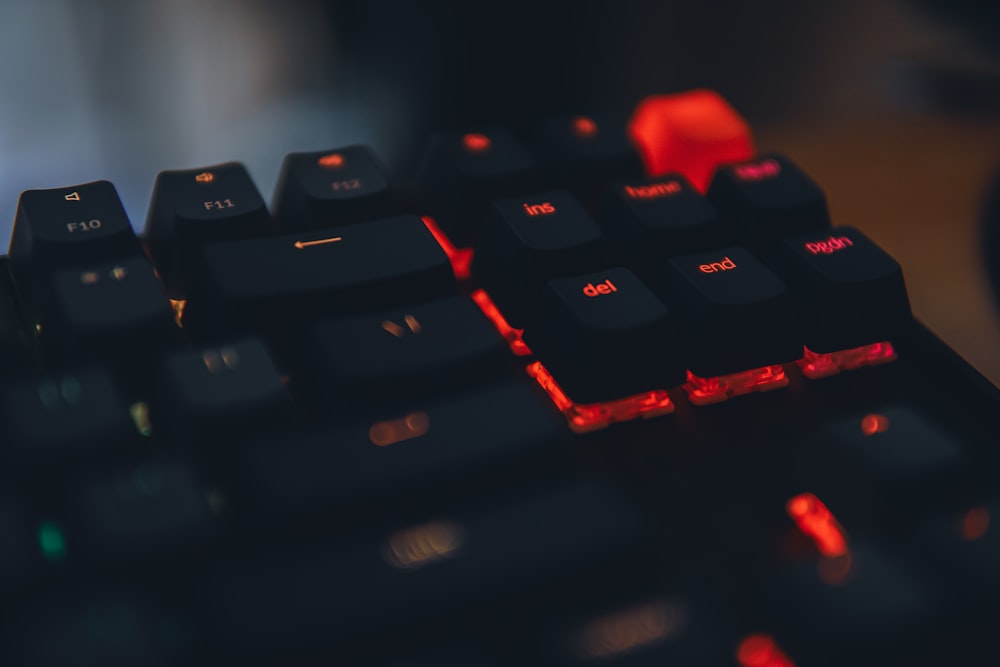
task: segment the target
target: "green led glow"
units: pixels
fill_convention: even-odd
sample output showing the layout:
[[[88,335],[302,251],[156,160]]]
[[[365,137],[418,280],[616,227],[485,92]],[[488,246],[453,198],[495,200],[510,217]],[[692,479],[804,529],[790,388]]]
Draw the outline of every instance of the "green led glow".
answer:
[[[65,540],[62,531],[55,523],[49,522],[43,522],[40,526],[38,532],[38,539],[40,548],[44,557],[50,561],[56,561],[60,560],[65,556],[66,550]]]

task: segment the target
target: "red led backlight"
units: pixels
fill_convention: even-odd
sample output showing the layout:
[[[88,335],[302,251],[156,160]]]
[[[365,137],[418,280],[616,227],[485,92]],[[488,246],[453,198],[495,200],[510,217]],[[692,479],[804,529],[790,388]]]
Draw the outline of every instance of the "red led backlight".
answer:
[[[897,357],[891,342],[886,341],[837,352],[820,354],[804,348],[804,357],[796,362],[806,377],[812,379],[819,379],[835,375],[842,371],[854,370],[862,367],[882,364],[894,361]]]
[[[539,362],[533,362],[527,368],[528,374],[535,379],[565,416],[573,432],[581,433],[604,429],[613,423],[628,421],[639,417],[648,418],[673,413],[674,405],[665,390],[654,390],[612,401],[588,404],[577,404],[568,397],[545,367]]]
[[[687,380],[683,387],[692,403],[701,406],[721,402],[733,397],[753,392],[762,392],[775,390],[787,386],[789,381],[781,364],[710,378],[701,378],[688,371]]]
[[[745,120],[717,93],[706,90],[696,90],[678,94],[646,97],[637,107],[629,123],[629,134],[639,149],[649,175],[656,176],[671,172],[679,172],[685,175],[697,189],[704,192],[707,188],[718,164],[746,160],[752,157],[754,153],[751,131]]]
[[[464,146],[468,151],[477,153],[489,150],[491,146],[491,140],[486,135],[478,133],[468,133],[463,136],[462,141]]]
[[[791,498],[786,504],[786,510],[801,532],[813,540],[818,551],[825,557],[835,557],[844,556],[848,553],[846,537],[839,523],[822,501],[812,493],[804,493]]]
[[[330,153],[332,154],[324,155],[317,160],[317,164],[322,167],[330,169],[342,167],[344,163],[344,159],[342,155],[338,153]]]
[[[530,355],[531,351],[522,339],[523,329],[517,329],[510,326],[506,319],[496,306],[488,294],[483,289],[477,289],[470,296],[507,342],[513,354],[520,356]]]
[[[594,120],[585,116],[576,116],[572,122],[574,134],[581,138],[590,138],[597,135],[598,127]]]
[[[462,281],[467,280],[471,274],[471,265],[474,253],[473,248],[456,248],[448,237],[440,228],[434,219],[425,215],[422,220],[446,255],[453,269],[454,274],[457,280]]]
[[[784,654],[770,636],[761,634],[747,636],[742,640],[737,650],[737,659],[741,667],[795,667],[794,663]]]

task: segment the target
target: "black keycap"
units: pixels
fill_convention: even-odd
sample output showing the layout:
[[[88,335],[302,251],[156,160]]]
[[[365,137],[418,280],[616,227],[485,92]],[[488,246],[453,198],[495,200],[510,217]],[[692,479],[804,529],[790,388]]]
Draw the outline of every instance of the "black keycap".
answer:
[[[673,309],[684,334],[686,359],[692,372],[699,377],[712,377],[791,361],[802,356],[803,348],[794,313],[794,303],[787,286],[745,249],[729,247],[711,252],[674,258],[667,262],[662,295]]]
[[[382,401],[395,397],[425,395],[447,388],[496,378],[509,360],[510,356],[506,343],[479,308],[468,297],[451,297],[446,299],[375,314],[321,323],[310,329],[306,346],[305,365],[314,375],[314,385],[317,391],[340,402],[361,401]]]
[[[257,339],[246,339],[217,347],[173,353],[164,361],[162,390],[165,409],[160,420],[154,415],[154,421],[164,422],[174,436],[202,443],[208,441],[217,445],[230,444],[241,434],[275,428],[293,419],[292,405],[282,383],[279,372],[266,347]]]
[[[0,551],[0,591],[6,594],[12,588],[25,586],[33,582],[34,578],[39,572],[41,561],[39,549],[36,537],[38,526],[32,525],[24,509],[26,504],[23,500],[6,492],[0,500],[0,543],[3,547]]]
[[[418,177],[421,204],[424,210],[432,216],[454,244],[460,247],[469,247],[475,242],[479,229],[489,212],[492,202],[503,197],[517,196],[541,190],[535,162],[528,150],[508,129],[490,129],[479,132],[439,134],[432,138],[425,153]]]
[[[915,636],[931,618],[928,597],[923,584],[911,571],[874,545],[857,542],[851,545],[850,558],[817,563],[807,562],[786,566],[761,594],[779,644],[804,664],[849,664],[861,656],[876,660],[887,646],[890,652],[899,651],[901,638]]]
[[[810,232],[785,238],[775,246],[775,252],[769,264],[795,292],[806,347],[815,352],[828,353],[892,339],[902,333],[912,321],[910,306],[901,268],[898,263],[860,232],[852,227],[839,227],[822,232]]]
[[[141,247],[113,185],[105,180],[81,185],[48,190],[27,190],[20,197],[9,249],[11,275],[29,317],[37,320],[40,300],[44,299],[36,288],[55,270],[141,255]]]
[[[193,642],[196,634],[189,621],[177,613],[164,609],[162,603],[149,596],[130,591],[105,590],[87,595],[75,595],[69,599],[55,595],[39,596],[18,612],[18,618],[5,629],[7,643],[16,647],[16,661],[10,664],[58,667],[181,667],[195,663]]]
[[[674,325],[667,309],[647,287],[627,269],[615,268],[605,271],[549,281],[524,332],[525,341],[571,399],[578,403],[590,403],[613,400],[656,389],[663,389],[682,384],[685,375]]]
[[[776,237],[799,232],[823,230],[830,226],[825,195],[816,183],[783,155],[767,155],[746,162],[719,166],[706,195],[718,209],[726,222],[734,225],[741,235],[742,242],[754,247],[766,245]]]
[[[49,352],[66,363],[75,364],[90,357],[111,358],[135,358],[166,346],[176,340],[179,334],[174,321],[174,312],[148,260],[143,255],[109,263],[65,270],[55,273],[51,279],[51,297],[42,305],[41,334]]]
[[[883,530],[897,530],[908,521],[929,511],[959,502],[968,488],[968,455],[961,444],[910,407],[894,406],[877,412],[861,414],[824,425],[820,430],[816,441],[802,452],[802,478],[810,490],[818,494],[841,520],[858,528],[872,527]]]
[[[262,197],[242,164],[232,162],[203,168],[160,172],[157,177],[145,227],[145,243],[170,296],[179,299],[184,297],[190,282],[197,248],[209,242],[250,238],[266,235],[273,230],[273,225]]]
[[[3,454],[19,463],[29,463],[41,469],[92,461],[136,443],[139,437],[126,405],[106,371],[97,370],[50,379],[22,382],[5,390],[2,395],[2,429],[5,433]]]
[[[348,521],[373,508],[398,507],[397,499],[415,500],[500,477],[509,482],[510,474],[533,474],[541,462],[559,452],[567,436],[565,423],[547,400],[530,386],[513,385],[474,393],[467,397],[442,403],[415,401],[416,406],[407,412],[351,427],[269,437],[247,447],[236,465],[243,496],[254,514],[282,523],[297,514],[331,512]]]
[[[644,541],[644,522],[636,509],[596,484],[560,484],[543,492],[502,499],[488,505],[470,505],[355,543],[349,548],[318,547],[268,554],[244,562],[224,563],[207,574],[205,613],[211,624],[211,635],[223,657],[236,661],[270,656],[290,651],[307,652],[332,648],[345,641],[358,644],[389,627],[398,630],[429,623],[473,605],[488,611],[497,603],[534,590],[587,581],[585,575],[632,556]]]
[[[590,204],[602,185],[615,180],[638,178],[643,174],[643,168],[641,158],[627,135],[625,119],[606,116],[592,116],[579,115],[547,119],[539,128],[535,136],[535,147],[543,168],[554,177],[558,186],[572,191],[575,196]]]
[[[555,191],[531,196],[500,200],[495,203],[481,241],[477,246],[473,272],[480,285],[487,290],[511,326],[522,327],[535,298],[546,281],[554,277],[579,274],[606,265],[604,238],[600,228],[573,197],[564,191]]]
[[[940,511],[929,516],[918,526],[910,543],[914,556],[919,559],[936,595],[942,609],[964,608],[969,615],[987,612],[995,607],[996,597],[1000,590],[1000,568],[996,567],[1000,559],[1000,502],[992,498],[983,503],[964,507],[960,511],[944,512]]]
[[[704,594],[673,594],[654,598],[632,599],[616,604],[605,602],[583,610],[578,605],[570,613],[547,622],[542,626],[538,643],[544,656],[543,664],[564,667],[600,664],[615,667],[649,667],[667,665],[703,665],[707,667],[728,664],[727,659],[732,654],[733,638],[729,637],[719,613]]]
[[[383,168],[367,146],[357,145],[328,151],[290,154],[286,156],[276,190],[273,207],[278,225],[286,232],[326,229],[394,215],[402,212],[401,204]]]
[[[603,227],[607,235],[621,246],[630,264],[645,271],[656,268],[664,257],[710,249],[723,244],[728,235],[715,208],[681,175],[668,175],[657,178],[619,182],[611,188],[602,216]]]
[[[255,330],[271,333],[296,327],[306,321],[343,314],[351,314],[422,301],[456,292],[455,277],[445,254],[418,216],[399,216],[324,231],[207,245],[201,252],[200,272],[189,296],[184,322],[213,331]]]
[[[65,523],[69,548],[90,560],[105,563],[115,563],[143,559],[162,560],[176,564],[179,559],[210,541],[216,528],[214,515],[209,503],[208,490],[189,466],[171,462],[151,462],[126,467],[83,480],[72,495],[66,513],[69,518]]]

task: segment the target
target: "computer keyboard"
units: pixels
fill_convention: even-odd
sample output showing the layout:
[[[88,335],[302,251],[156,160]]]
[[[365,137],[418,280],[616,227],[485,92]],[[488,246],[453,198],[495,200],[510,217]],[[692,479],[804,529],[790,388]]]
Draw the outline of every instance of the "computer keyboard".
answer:
[[[144,236],[137,237],[112,185],[105,181],[23,193],[0,279],[0,601],[0,665],[234,665],[736,667],[999,665],[1000,576],[996,465],[997,391],[912,317],[900,266],[860,230],[829,218],[823,190],[788,156],[756,153],[747,123],[714,92],[647,97],[628,119],[574,116],[540,122],[534,136],[494,127],[438,134],[410,182],[394,183],[368,147],[354,146],[287,156],[270,209],[241,164],[162,172],[154,187]]]

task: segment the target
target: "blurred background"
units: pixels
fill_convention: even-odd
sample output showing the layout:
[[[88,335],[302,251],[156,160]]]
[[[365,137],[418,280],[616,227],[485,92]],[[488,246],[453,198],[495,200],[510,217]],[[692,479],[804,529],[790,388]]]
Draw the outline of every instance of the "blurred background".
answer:
[[[546,113],[627,110],[646,94],[709,86],[721,92],[753,123],[759,149],[786,152],[826,189],[834,222],[859,226],[902,262],[918,316],[995,383],[1000,383],[1000,321],[991,295],[981,240],[981,218],[1000,165],[1000,5],[962,0],[841,0],[835,3],[804,3],[794,0],[651,2],[497,3],[283,0],[5,0],[0,6],[0,205],[0,237],[8,237],[20,191],[106,179],[115,183],[136,228],[142,227],[156,171],[235,160],[244,161],[268,200],[284,153],[362,142],[371,144],[399,176],[405,176],[427,131],[494,121],[526,128]]]

